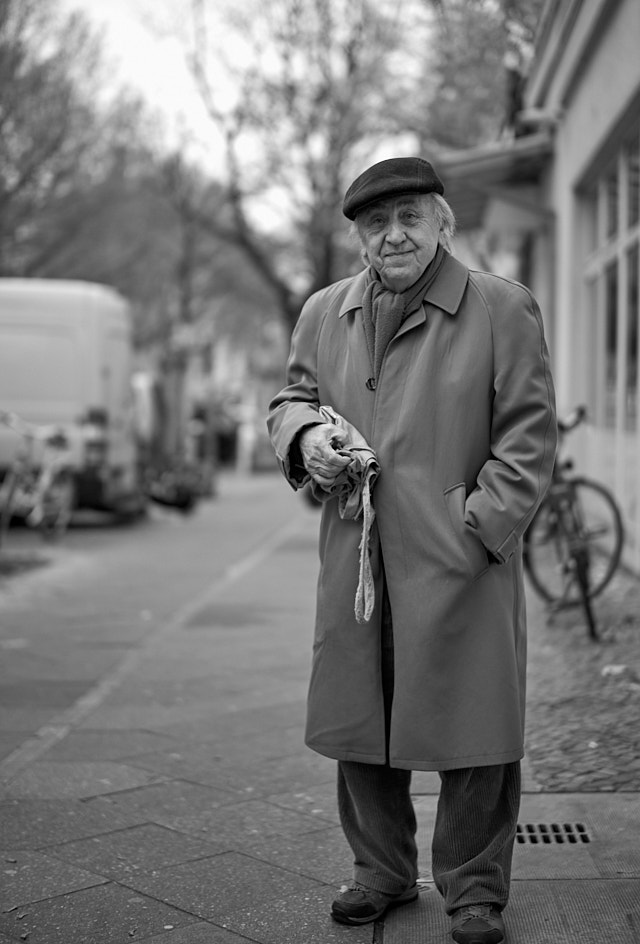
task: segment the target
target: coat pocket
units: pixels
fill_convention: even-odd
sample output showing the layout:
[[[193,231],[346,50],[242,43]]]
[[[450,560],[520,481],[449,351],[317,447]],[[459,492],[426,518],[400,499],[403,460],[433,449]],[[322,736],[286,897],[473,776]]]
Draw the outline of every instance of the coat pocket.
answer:
[[[466,523],[464,517],[466,494],[466,487],[464,482],[445,489],[444,495],[451,524],[461,550],[467,562],[473,580],[477,579],[485,573],[489,568],[490,563],[487,551],[480,540]]]

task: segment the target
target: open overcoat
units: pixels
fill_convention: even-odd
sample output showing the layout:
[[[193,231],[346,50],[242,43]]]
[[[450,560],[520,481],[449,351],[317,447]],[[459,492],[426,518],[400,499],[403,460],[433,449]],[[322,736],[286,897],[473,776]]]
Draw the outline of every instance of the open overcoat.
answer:
[[[308,702],[306,742],[313,750],[332,758],[421,770],[439,770],[513,762],[523,756],[526,654],[526,627],[520,539],[549,486],[556,445],[554,394],[541,318],[535,299],[523,285],[490,274],[472,271],[448,254],[421,307],[409,315],[387,348],[375,390],[366,384],[372,373],[363,325],[362,298],[367,276],[365,271],[314,294],[305,305],[293,334],[285,387],[271,403],[268,426],[281,469],[294,489],[307,481],[295,440],[303,428],[319,421],[318,406],[329,405],[360,431],[377,455],[381,471],[372,493],[376,518],[371,548],[377,600],[370,623],[358,624],[354,615],[361,523],[340,518],[336,498],[323,504],[319,540],[320,562],[313,657]],[[393,619],[395,682],[387,757],[380,663],[381,553]]]

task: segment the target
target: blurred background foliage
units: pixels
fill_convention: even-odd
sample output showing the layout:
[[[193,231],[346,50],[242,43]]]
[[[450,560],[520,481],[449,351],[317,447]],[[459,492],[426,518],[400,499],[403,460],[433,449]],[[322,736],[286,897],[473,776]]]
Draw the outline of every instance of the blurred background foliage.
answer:
[[[219,0],[192,0],[162,26],[179,34],[193,78],[193,95],[201,97],[222,145],[219,171],[194,158],[189,146],[169,142],[155,106],[128,87],[114,87],[102,39],[82,14],[64,12],[55,0],[0,0],[0,276],[90,279],[114,286],[132,301],[137,345],[161,342],[177,325],[195,323],[214,304],[224,331],[255,332],[256,326],[276,317],[290,332],[303,301],[313,290],[351,272],[359,262],[340,211],[344,188],[366,165],[397,152],[428,155],[495,141],[511,130],[543,0],[273,0],[246,0],[241,4]]]

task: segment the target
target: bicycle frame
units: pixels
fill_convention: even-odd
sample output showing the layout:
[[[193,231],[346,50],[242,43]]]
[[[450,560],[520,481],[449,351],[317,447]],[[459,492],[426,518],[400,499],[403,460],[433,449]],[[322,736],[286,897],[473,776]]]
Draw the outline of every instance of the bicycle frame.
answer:
[[[574,584],[577,589],[584,609],[589,635],[594,640],[599,638],[589,591],[590,581],[590,554],[587,535],[584,525],[584,516],[577,496],[574,482],[564,477],[563,467],[559,466],[554,472],[554,476],[546,500],[551,516],[555,517],[557,530],[554,542],[562,571],[566,578],[566,583],[563,595],[553,605],[554,610],[567,606]]]
[[[619,563],[624,535],[621,516],[614,498],[604,486],[581,475],[574,474],[572,460],[556,461],[549,490],[525,534],[524,561],[533,589],[547,602],[551,611],[574,605],[581,605],[584,611],[590,637],[596,641],[598,634],[592,600],[609,582]],[[558,424],[562,437],[585,419],[586,411],[580,407],[568,418]]]

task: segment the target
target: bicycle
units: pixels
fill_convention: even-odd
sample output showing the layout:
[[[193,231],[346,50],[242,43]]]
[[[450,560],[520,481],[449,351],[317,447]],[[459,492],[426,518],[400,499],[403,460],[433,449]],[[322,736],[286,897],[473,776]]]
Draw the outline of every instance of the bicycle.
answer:
[[[15,413],[0,411],[0,422],[10,428],[20,436],[21,442],[0,486],[0,538],[5,535],[13,518],[23,518],[28,526],[39,530],[43,537],[50,539],[59,537],[67,530],[75,503],[75,486],[69,459],[69,441],[63,430],[52,426],[37,426],[26,422]]]
[[[624,541],[624,532],[621,513],[613,496],[605,486],[584,476],[572,474],[573,460],[555,461],[551,486],[523,537],[524,564],[533,590],[548,603],[551,611],[578,605],[583,607],[590,639],[597,642],[600,638],[592,602],[610,582],[619,564]],[[568,417],[558,423],[561,445],[565,436],[586,419],[585,407],[579,407]]]

